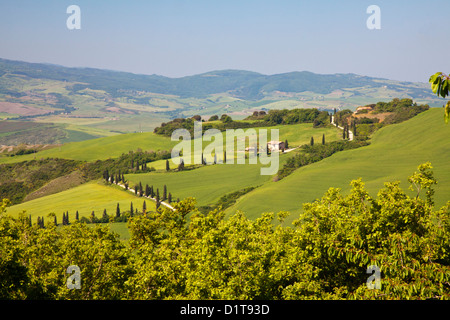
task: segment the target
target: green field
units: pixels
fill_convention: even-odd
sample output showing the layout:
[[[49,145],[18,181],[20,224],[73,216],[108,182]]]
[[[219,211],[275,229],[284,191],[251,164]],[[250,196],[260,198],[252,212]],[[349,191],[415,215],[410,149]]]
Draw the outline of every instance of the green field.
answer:
[[[181,198],[192,196],[196,198],[199,205],[210,205],[215,203],[222,195],[249,187],[256,187],[272,179],[272,177],[261,175],[260,169],[269,165],[255,164],[250,164],[247,159],[245,164],[222,164],[205,166],[198,169],[181,172],[154,172],[143,174],[132,174],[126,175],[126,179],[131,181],[130,186],[140,183],[152,185],[162,191],[164,184],[175,198]],[[319,141],[324,133],[327,141],[333,141],[339,139],[340,133],[335,127],[319,128],[313,128],[311,124],[299,124],[295,125],[271,127],[266,129],[279,129],[279,138],[283,141],[287,139],[291,147],[299,146],[309,142],[312,135]],[[150,164],[158,170],[164,170],[166,161],[160,160]],[[285,160],[289,157],[289,152],[280,156],[280,166],[282,166]],[[231,143],[224,138],[224,144]],[[222,155],[218,155],[218,160],[223,159]],[[171,160],[170,163],[171,168],[175,167]],[[204,141],[204,147],[210,143]],[[237,139],[244,138],[240,134]],[[231,157],[227,153],[227,158]]]
[[[372,196],[376,196],[376,192],[382,187],[384,182],[400,180],[402,189],[407,190],[409,185],[407,179],[417,168],[419,164],[428,161],[432,163],[438,184],[435,188],[435,198],[436,206],[441,206],[450,200],[450,126],[444,123],[441,108],[436,108],[428,111],[400,124],[391,125],[382,129],[374,134],[371,145],[362,148],[340,152],[319,162],[297,169],[293,174],[278,182],[269,181],[259,188],[245,195],[232,207],[228,209],[227,214],[241,209],[250,217],[254,218],[265,212],[277,212],[283,210],[294,212],[290,219],[294,219],[302,208],[302,203],[311,202],[323,195],[329,187],[340,187],[345,193],[350,190],[350,181],[361,177]]]
[[[24,210],[32,217],[34,223],[38,216],[48,219],[47,217],[49,213],[55,213],[59,223],[62,221],[62,213],[68,211],[69,213],[69,220],[73,222],[77,209],[81,218],[82,216],[89,217],[92,211],[100,218],[106,208],[108,215],[114,215],[116,211],[116,207],[118,202],[122,211],[129,211],[131,201],[135,208],[142,212],[142,205],[144,200],[135,196],[134,194],[127,192],[116,186],[108,186],[95,182],[90,182],[71,189],[9,207],[7,210],[8,214],[16,215]],[[155,210],[155,205],[153,201],[146,199],[147,210]]]
[[[40,152],[36,154],[25,155],[20,157],[0,158],[0,163],[9,163],[30,160],[50,157],[51,158],[61,158],[77,160],[92,161],[118,157],[123,153],[128,153],[128,151],[134,151],[140,148],[143,150],[170,150],[171,146],[176,142],[171,142],[169,138],[146,132],[148,133],[140,133],[124,134],[77,142],[68,143],[61,146]]]

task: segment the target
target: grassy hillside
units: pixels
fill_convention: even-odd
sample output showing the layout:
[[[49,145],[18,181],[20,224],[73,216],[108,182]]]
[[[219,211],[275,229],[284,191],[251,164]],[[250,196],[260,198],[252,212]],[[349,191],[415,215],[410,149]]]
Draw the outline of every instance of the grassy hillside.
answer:
[[[255,164],[249,164],[247,159],[247,164],[223,165],[208,165],[195,170],[180,172],[155,172],[143,174],[134,174],[126,175],[126,179],[131,181],[130,186],[140,182],[159,188],[162,193],[164,183],[175,198],[182,198],[191,196],[196,197],[199,205],[207,205],[214,204],[224,194],[237,191],[251,186],[255,187],[271,180],[272,176],[262,176],[260,173],[260,167],[267,167],[267,165]],[[340,139],[340,132],[335,127],[319,128],[313,128],[311,124],[297,124],[286,126],[278,126],[267,128],[270,135],[270,129],[279,129],[279,138],[284,141],[288,139],[290,147],[296,147],[309,142],[312,135],[319,141],[324,133],[327,141],[332,141]],[[150,164],[158,170],[165,170],[165,160],[161,160],[154,163]],[[280,168],[289,155],[289,152],[280,156]],[[174,164],[170,161],[170,167],[175,168]],[[222,155],[218,155],[218,160],[222,159]],[[204,142],[205,147],[210,142]],[[224,143],[228,143],[226,140],[224,137]],[[227,159],[231,156],[227,154]],[[259,128],[255,128],[257,132]]]
[[[435,196],[436,206],[440,206],[450,199],[450,127],[444,123],[441,109],[432,109],[403,123],[390,126],[382,129],[373,136],[372,145],[362,148],[338,153],[327,159],[299,169],[289,176],[278,182],[267,182],[261,187],[245,195],[232,207],[227,212],[242,210],[250,217],[257,217],[263,212],[286,210],[299,213],[303,203],[313,201],[323,195],[329,187],[339,187],[345,192],[350,189],[349,182],[361,176],[366,185],[367,189],[373,193],[383,186],[383,182],[399,180],[403,189],[408,189],[407,177],[414,172],[419,164],[428,161],[432,163],[438,183]],[[296,217],[292,214],[291,219]]]
[[[77,160],[92,161],[100,159],[101,160],[118,157],[123,153],[140,148],[143,150],[168,150],[176,143],[169,140],[170,138],[159,136],[155,134],[146,132],[148,133],[136,133],[117,135],[110,137],[106,137],[78,142],[68,143],[61,146],[40,152],[36,154],[31,154],[18,157],[0,158],[0,163],[8,163],[29,160],[42,158],[53,157]]]
[[[63,212],[69,211],[69,220],[74,221],[77,209],[80,217],[84,216],[88,218],[93,210],[97,217],[101,217],[104,209],[106,209],[109,215],[115,215],[117,203],[119,203],[121,210],[125,211],[129,210],[131,200],[134,206],[141,212],[142,208],[143,199],[139,198],[128,192],[123,191],[118,187],[111,187],[95,182],[90,182],[68,190],[40,198],[25,202],[21,204],[9,207],[7,213],[14,215],[24,210],[31,216],[34,223],[39,215],[45,219],[49,213],[55,213],[60,224]],[[153,201],[147,200],[146,202],[148,210],[155,210],[155,205]]]

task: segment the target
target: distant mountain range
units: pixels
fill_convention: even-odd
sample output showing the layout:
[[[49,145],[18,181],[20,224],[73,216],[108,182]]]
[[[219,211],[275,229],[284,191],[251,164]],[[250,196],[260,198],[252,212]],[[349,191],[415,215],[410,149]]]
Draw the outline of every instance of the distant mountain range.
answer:
[[[32,63],[0,59],[0,76],[6,73],[21,75],[33,78],[54,80],[81,83],[74,86],[74,90],[80,90],[87,88],[106,91],[113,97],[122,96],[124,91],[132,90],[174,95],[184,98],[189,97],[204,98],[212,94],[227,93],[236,98],[247,100],[259,100],[274,92],[287,92],[291,93],[312,92],[324,95],[340,89],[355,89],[363,87],[378,88],[389,86],[391,90],[408,93],[412,98],[428,99],[434,98],[427,84],[395,81],[352,74],[317,74],[305,71],[270,75],[266,75],[254,72],[239,70],[228,70],[214,71],[196,75],[177,78],[173,78],[157,75],[145,75],[90,68],[70,68],[52,64]]]

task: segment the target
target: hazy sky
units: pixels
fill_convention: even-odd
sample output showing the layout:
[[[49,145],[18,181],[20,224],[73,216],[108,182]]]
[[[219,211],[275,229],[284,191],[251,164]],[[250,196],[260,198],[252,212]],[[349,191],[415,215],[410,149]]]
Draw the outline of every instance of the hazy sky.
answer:
[[[429,75],[438,71],[449,72],[450,43],[448,39],[450,0],[405,1],[395,0],[306,1],[268,0],[130,0],[126,1],[118,0],[0,0],[0,58],[37,62],[53,63],[68,66],[101,68],[145,74],[157,74],[172,77],[177,77],[224,69],[240,69],[270,74],[307,70],[318,73],[352,73],[398,80],[427,82]],[[81,30],[69,30],[66,25],[68,6],[74,4],[81,8]],[[381,10],[381,30],[369,30],[365,24],[370,15],[366,12],[368,5],[378,5]]]

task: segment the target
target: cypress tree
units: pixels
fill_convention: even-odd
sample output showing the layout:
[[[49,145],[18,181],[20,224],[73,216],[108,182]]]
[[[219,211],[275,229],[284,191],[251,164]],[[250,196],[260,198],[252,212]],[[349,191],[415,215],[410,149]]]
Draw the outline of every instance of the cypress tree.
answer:
[[[226,163],[226,151],[224,151],[223,156],[223,163]]]
[[[79,213],[77,209],[75,217],[76,221],[79,221]]]
[[[145,191],[145,195],[147,198],[150,194],[150,186],[149,188],[148,184],[146,184]]]
[[[135,185],[134,189],[135,193],[135,195],[137,195],[139,187],[138,185]]]
[[[322,139],[322,145],[326,144],[325,143],[325,134],[323,134]]]
[[[57,226],[58,225],[57,220],[56,214],[54,217],[54,225]]]
[[[167,188],[165,184],[163,190],[163,195],[162,199],[164,202],[167,198]]]
[[[132,215],[134,211],[133,204],[134,203],[130,202],[130,212]]]
[[[289,149],[289,146],[287,138],[285,141],[285,149]]]
[[[102,221],[103,222],[105,223],[108,222],[109,219],[106,208],[103,210]]]
[[[160,199],[159,190],[157,187],[156,196],[156,202],[158,203]]]
[[[343,130],[343,138],[345,141],[346,137],[345,132],[346,134],[345,127]]]
[[[170,160],[166,159],[166,171],[169,171],[170,169],[169,161]]]
[[[172,197],[171,193],[169,193],[168,198],[168,203],[170,204],[172,201]]]
[[[142,197],[143,195],[143,187],[141,182],[139,182],[139,196]]]
[[[143,210],[144,211],[142,211],[144,215],[146,212],[146,202],[144,199],[143,204],[143,208],[142,206]]]
[[[118,202],[117,204],[116,211],[116,218],[119,218],[121,213],[120,211],[120,207]]]
[[[215,152],[214,157],[214,164],[217,164],[217,156]]]
[[[111,178],[111,184],[115,183],[114,182],[114,175],[111,175],[110,180]]]
[[[155,195],[153,186],[151,186],[150,189],[150,194],[151,198],[154,198]]]
[[[314,146],[314,139],[315,138],[311,137],[310,144],[312,146]]]
[[[184,168],[184,163],[183,159],[180,159],[180,164],[178,166],[178,171],[182,171]]]
[[[31,215],[29,215],[28,220],[28,226],[31,227],[32,225],[32,220]]]

